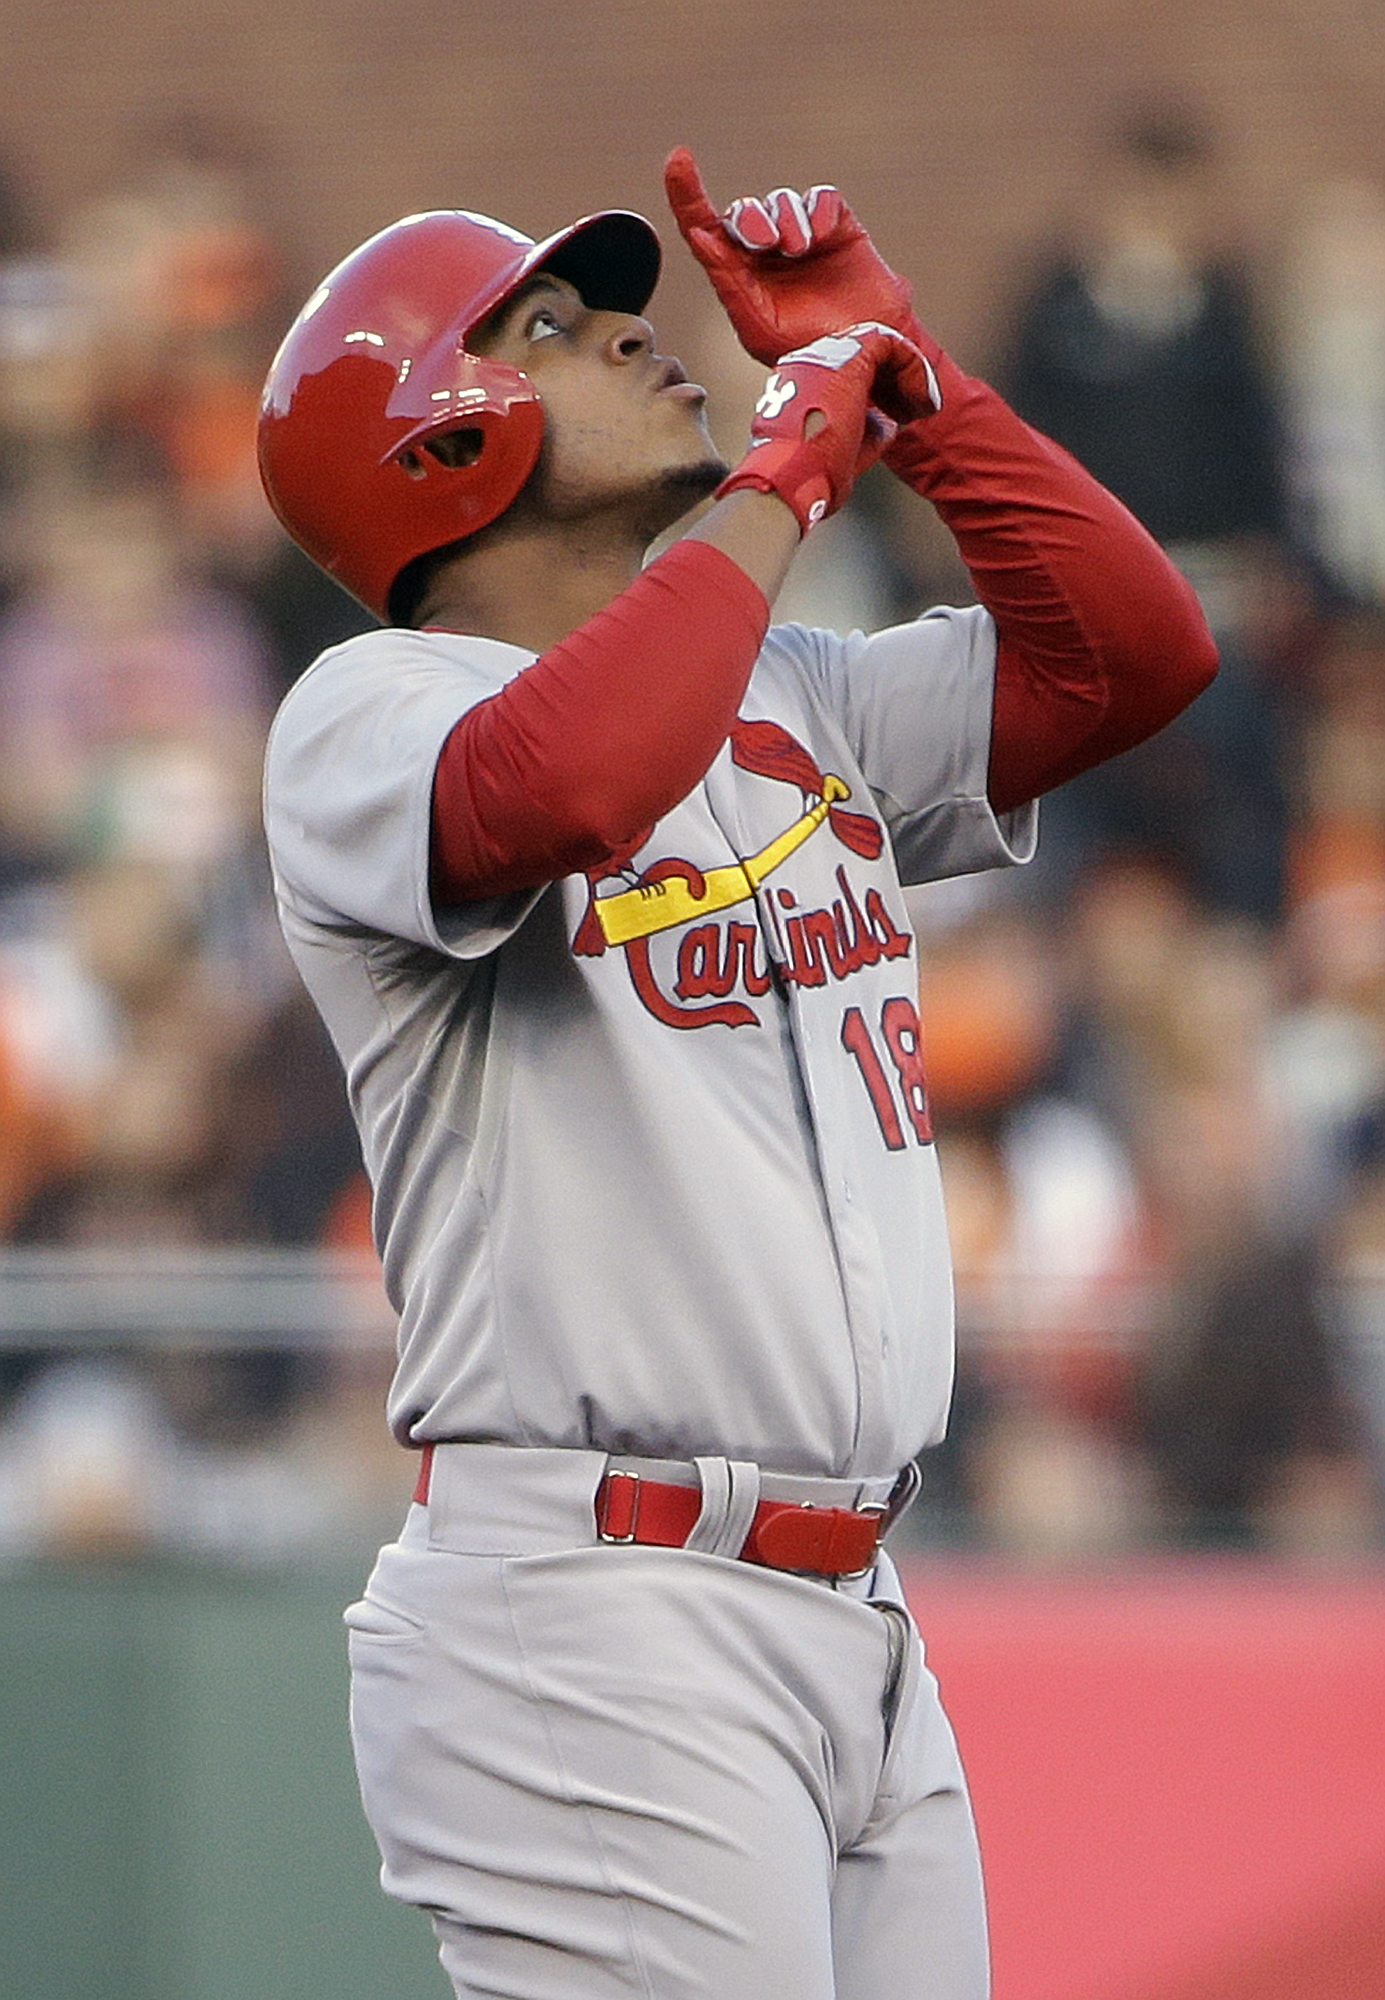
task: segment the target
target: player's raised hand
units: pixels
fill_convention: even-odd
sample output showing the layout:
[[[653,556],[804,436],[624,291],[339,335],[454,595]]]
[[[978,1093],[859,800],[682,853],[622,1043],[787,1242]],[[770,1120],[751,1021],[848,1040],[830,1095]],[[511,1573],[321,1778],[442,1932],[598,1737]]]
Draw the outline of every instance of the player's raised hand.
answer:
[[[713,208],[692,153],[682,146],[671,151],[665,166],[665,191],[680,232],[709,277],[745,349],[767,365],[841,326],[874,320],[903,333],[918,346],[930,344],[911,309],[909,284],[889,267],[837,188],[821,184],[801,193],[782,187],[763,197],[737,198],[721,215]]]
[[[853,324],[785,353],[767,380],[753,415],[750,446],[745,458],[720,487],[719,496],[746,487],[777,494],[793,510],[804,533],[844,504],[857,477],[878,457],[894,433],[894,424],[871,405],[878,402],[899,410],[904,421],[928,405],[937,383],[926,357],[891,326],[871,321]]]

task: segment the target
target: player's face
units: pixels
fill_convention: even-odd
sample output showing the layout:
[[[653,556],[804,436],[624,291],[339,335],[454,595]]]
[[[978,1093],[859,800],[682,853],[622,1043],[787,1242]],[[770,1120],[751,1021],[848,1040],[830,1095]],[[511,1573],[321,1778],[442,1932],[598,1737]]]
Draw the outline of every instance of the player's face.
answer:
[[[655,536],[715,488],[726,472],[705,426],[706,390],[687,379],[680,362],[655,353],[653,328],[644,319],[628,314],[587,308],[571,283],[541,273],[484,324],[467,344],[476,351],[524,370],[538,391],[545,413],[544,444],[527,499],[551,519],[570,520],[613,510],[631,514],[646,537]]]

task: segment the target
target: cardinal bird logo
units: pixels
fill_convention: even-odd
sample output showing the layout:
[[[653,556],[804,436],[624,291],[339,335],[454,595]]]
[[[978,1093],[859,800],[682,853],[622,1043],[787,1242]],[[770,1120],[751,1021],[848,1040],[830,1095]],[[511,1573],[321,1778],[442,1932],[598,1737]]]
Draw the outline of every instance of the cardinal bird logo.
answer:
[[[843,809],[852,790],[840,776],[821,770],[806,749],[777,722],[736,720],[729,737],[732,759],[741,769],[797,787],[805,802],[805,810],[786,830],[752,856],[707,872],[675,856],[661,858],[632,880],[631,857],[648,836],[647,831],[588,874],[590,899],[572,946],[577,955],[596,955],[716,913],[751,899],[768,876],[824,823],[850,852],[873,862],[883,847],[883,831],[875,817]],[[601,885],[615,879],[628,886],[601,894]]]

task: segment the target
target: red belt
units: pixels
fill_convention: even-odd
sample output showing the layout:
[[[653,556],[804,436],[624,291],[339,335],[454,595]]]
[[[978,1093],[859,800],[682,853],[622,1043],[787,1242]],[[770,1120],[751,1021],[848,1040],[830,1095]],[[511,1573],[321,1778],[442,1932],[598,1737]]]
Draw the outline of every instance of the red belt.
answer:
[[[888,1504],[858,1509],[829,1508],[787,1501],[763,1500],[757,1506],[748,1535],[739,1552],[740,1559],[772,1568],[836,1577],[858,1576],[870,1568],[893,1514]],[[599,1540],[608,1543],[684,1547],[702,1509],[701,1489],[652,1480],[614,1469],[603,1476],[595,1496],[595,1525]],[[414,1500],[426,1505],[432,1461],[432,1445],[425,1445]]]

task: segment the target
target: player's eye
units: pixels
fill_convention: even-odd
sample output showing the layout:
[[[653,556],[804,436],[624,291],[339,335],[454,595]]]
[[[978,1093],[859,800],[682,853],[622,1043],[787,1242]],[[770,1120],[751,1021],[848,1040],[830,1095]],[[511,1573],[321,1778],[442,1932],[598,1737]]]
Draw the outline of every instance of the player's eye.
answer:
[[[526,327],[526,336],[531,342],[562,334],[565,330],[563,323],[552,309],[545,307],[538,307],[528,319]]]

